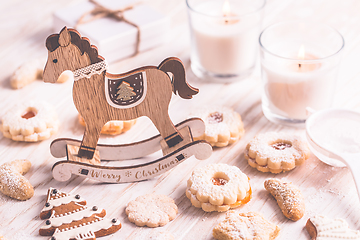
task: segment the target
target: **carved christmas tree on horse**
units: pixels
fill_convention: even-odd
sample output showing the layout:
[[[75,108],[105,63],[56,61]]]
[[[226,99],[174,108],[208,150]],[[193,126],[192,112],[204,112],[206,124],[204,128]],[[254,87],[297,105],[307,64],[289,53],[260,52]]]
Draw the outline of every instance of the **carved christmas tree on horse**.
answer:
[[[193,141],[192,137],[201,136],[205,130],[204,123],[198,118],[189,119],[179,124],[175,127],[169,117],[168,108],[172,92],[188,100],[199,91],[187,84],[185,77],[185,69],[180,59],[173,57],[165,59],[159,66],[146,66],[121,74],[111,74],[106,72],[107,66],[106,61],[99,55],[95,46],[91,45],[88,39],[81,37],[78,31],[64,27],[60,33],[49,36],[46,41],[46,46],[48,50],[48,58],[44,73],[44,81],[54,83],[63,71],[70,70],[74,72],[73,98],[76,107],[86,124],[85,132],[82,141],[71,139],[55,139],[51,146],[51,151],[54,157],[68,157],[68,161],[61,161],[56,163],[53,168],[54,178],[61,181],[66,181],[74,174],[83,175],[100,181],[111,182],[127,182],[144,180],[156,176],[173,167],[193,155],[199,159],[207,159],[211,154],[212,148],[206,141]],[[107,122],[113,120],[127,120],[134,119],[144,115],[150,118],[161,134],[140,142],[123,145],[105,145],[97,144],[102,127]],[[164,152],[164,157],[148,163],[130,167],[108,167],[92,164],[94,155],[104,160],[117,160],[137,158],[147,155],[160,149]],[[80,146],[78,152],[74,154],[74,147]],[[168,72],[172,73],[173,81],[169,78]],[[100,152],[95,154],[96,150]]]
[[[118,89],[117,94],[117,100],[123,100],[121,101],[131,100],[132,98],[132,96],[136,96],[137,95],[133,92],[133,88],[130,87],[130,84],[124,81],[122,81],[122,82],[117,89]]]

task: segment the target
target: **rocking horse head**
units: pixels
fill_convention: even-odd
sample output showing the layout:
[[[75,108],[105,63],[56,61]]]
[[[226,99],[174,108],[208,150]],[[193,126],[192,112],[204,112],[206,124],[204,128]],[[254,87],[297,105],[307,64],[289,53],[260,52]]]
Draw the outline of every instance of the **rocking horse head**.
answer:
[[[46,46],[48,50],[48,57],[46,65],[44,71],[44,81],[53,83],[56,82],[61,73],[67,70],[73,71],[104,60],[104,58],[98,55],[98,52],[96,47],[90,44],[88,39],[80,36],[80,35],[76,30],[72,29],[67,29],[67,27],[64,27],[59,34],[54,34],[49,36],[46,41]]]

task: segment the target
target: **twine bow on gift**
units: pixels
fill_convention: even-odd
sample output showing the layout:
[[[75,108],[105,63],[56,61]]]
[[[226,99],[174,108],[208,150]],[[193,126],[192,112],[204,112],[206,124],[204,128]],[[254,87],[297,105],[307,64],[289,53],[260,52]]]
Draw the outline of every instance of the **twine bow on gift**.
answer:
[[[119,21],[122,21],[131,25],[137,28],[137,32],[136,47],[135,52],[133,56],[137,55],[139,51],[140,39],[140,29],[138,25],[128,20],[124,17],[124,12],[132,9],[137,5],[141,3],[142,2],[137,2],[135,3],[120,9],[115,10],[107,8],[98,3],[96,0],[90,0],[88,1],[94,4],[95,4],[95,8],[92,10],[85,13],[80,17],[75,26],[75,29],[78,25],[90,22],[104,17],[108,17],[113,18]],[[89,15],[93,15],[90,18]]]

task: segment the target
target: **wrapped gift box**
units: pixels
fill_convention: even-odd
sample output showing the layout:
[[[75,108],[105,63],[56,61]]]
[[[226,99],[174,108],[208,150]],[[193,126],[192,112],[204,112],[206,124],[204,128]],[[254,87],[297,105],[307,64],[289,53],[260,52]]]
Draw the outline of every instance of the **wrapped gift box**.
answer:
[[[123,21],[120,21],[110,17],[104,17],[85,23],[79,24],[76,28],[83,36],[89,38],[92,44],[98,47],[99,53],[102,56],[109,62],[115,61],[127,57],[132,56],[136,50],[137,35],[138,31],[137,28]],[[115,10],[122,9],[130,5],[135,4],[132,9],[124,11],[124,18],[140,27],[140,40],[139,51],[143,51],[160,45],[166,42],[168,38],[168,34],[170,27],[170,18],[152,8],[145,4],[138,4],[134,1],[124,0],[120,1],[110,0],[99,0],[98,3],[109,9]],[[58,32],[65,26],[73,28],[83,14],[95,9],[95,4],[85,1],[59,10],[54,13],[54,29]]]

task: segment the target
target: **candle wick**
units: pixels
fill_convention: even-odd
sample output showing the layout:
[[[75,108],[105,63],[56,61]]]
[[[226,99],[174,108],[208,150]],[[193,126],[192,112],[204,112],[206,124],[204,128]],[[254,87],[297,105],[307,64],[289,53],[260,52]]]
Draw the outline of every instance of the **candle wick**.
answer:
[[[301,68],[301,64],[300,63],[298,64],[299,68]]]
[[[226,19],[224,19],[226,25],[227,24],[229,23],[229,20],[227,18],[227,14],[225,14],[222,16]]]

